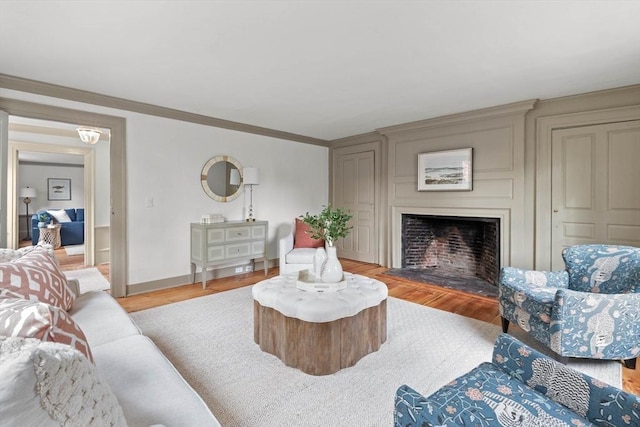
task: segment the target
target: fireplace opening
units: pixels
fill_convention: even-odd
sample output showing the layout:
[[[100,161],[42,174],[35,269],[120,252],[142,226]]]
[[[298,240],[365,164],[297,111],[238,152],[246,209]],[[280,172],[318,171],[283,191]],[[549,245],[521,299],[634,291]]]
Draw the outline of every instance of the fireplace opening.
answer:
[[[402,269],[423,274],[430,274],[436,278],[430,281],[444,281],[448,283],[432,283],[435,284],[448,285],[460,283],[472,286],[478,283],[496,285],[499,277],[500,264],[499,262],[500,222],[499,218],[445,216],[402,214]]]

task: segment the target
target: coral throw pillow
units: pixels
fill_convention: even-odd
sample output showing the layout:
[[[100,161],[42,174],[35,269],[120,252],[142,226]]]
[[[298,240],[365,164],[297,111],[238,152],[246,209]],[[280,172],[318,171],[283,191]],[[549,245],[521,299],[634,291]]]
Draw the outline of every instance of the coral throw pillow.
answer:
[[[93,362],[92,355],[86,337],[83,332],[70,316],[63,310],[45,303],[31,301],[20,298],[0,298],[0,336],[32,338],[69,345],[84,354],[87,359]]]
[[[75,296],[68,285],[66,277],[62,272],[53,257],[47,253],[46,249],[39,247],[12,262],[0,264],[0,296],[19,296],[29,300],[47,303],[67,311],[72,308]]]
[[[325,243],[323,239],[313,239],[309,230],[309,226],[300,219],[296,218],[296,227],[294,239],[294,248],[315,248],[324,247]]]

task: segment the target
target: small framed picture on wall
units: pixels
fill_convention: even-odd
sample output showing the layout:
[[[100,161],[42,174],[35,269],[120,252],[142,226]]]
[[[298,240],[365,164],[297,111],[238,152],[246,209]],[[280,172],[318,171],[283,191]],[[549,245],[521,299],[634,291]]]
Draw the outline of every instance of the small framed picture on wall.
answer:
[[[52,201],[57,200],[71,200],[71,179],[55,178],[48,178],[48,200]]]
[[[418,191],[472,191],[472,148],[461,149],[424,153],[418,154]]]

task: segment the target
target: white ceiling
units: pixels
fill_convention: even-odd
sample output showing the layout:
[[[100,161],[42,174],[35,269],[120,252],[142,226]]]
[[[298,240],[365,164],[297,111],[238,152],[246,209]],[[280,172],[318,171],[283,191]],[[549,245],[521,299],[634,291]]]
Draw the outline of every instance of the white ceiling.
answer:
[[[376,128],[534,98],[545,99],[640,83],[640,1],[403,1],[119,1],[18,1],[0,0],[0,73],[7,74],[312,137],[329,140],[372,131]]]

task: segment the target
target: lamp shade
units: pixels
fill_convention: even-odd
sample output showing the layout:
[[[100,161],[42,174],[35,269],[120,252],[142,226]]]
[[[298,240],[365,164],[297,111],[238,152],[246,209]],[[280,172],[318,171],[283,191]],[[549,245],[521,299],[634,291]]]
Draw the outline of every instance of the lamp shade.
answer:
[[[230,175],[229,184],[232,185],[236,186],[240,185],[240,174],[239,170],[235,169],[231,169],[230,171]]]
[[[91,128],[85,128],[81,127],[76,129],[82,142],[92,145],[97,143],[100,138],[102,132],[100,130]]]
[[[37,197],[37,192],[35,188],[27,187],[25,187],[20,189],[19,193],[19,197],[29,198],[33,198]]]
[[[259,183],[259,171],[257,168],[251,167],[245,167],[243,170],[243,174],[244,184],[247,185],[258,185]]]

